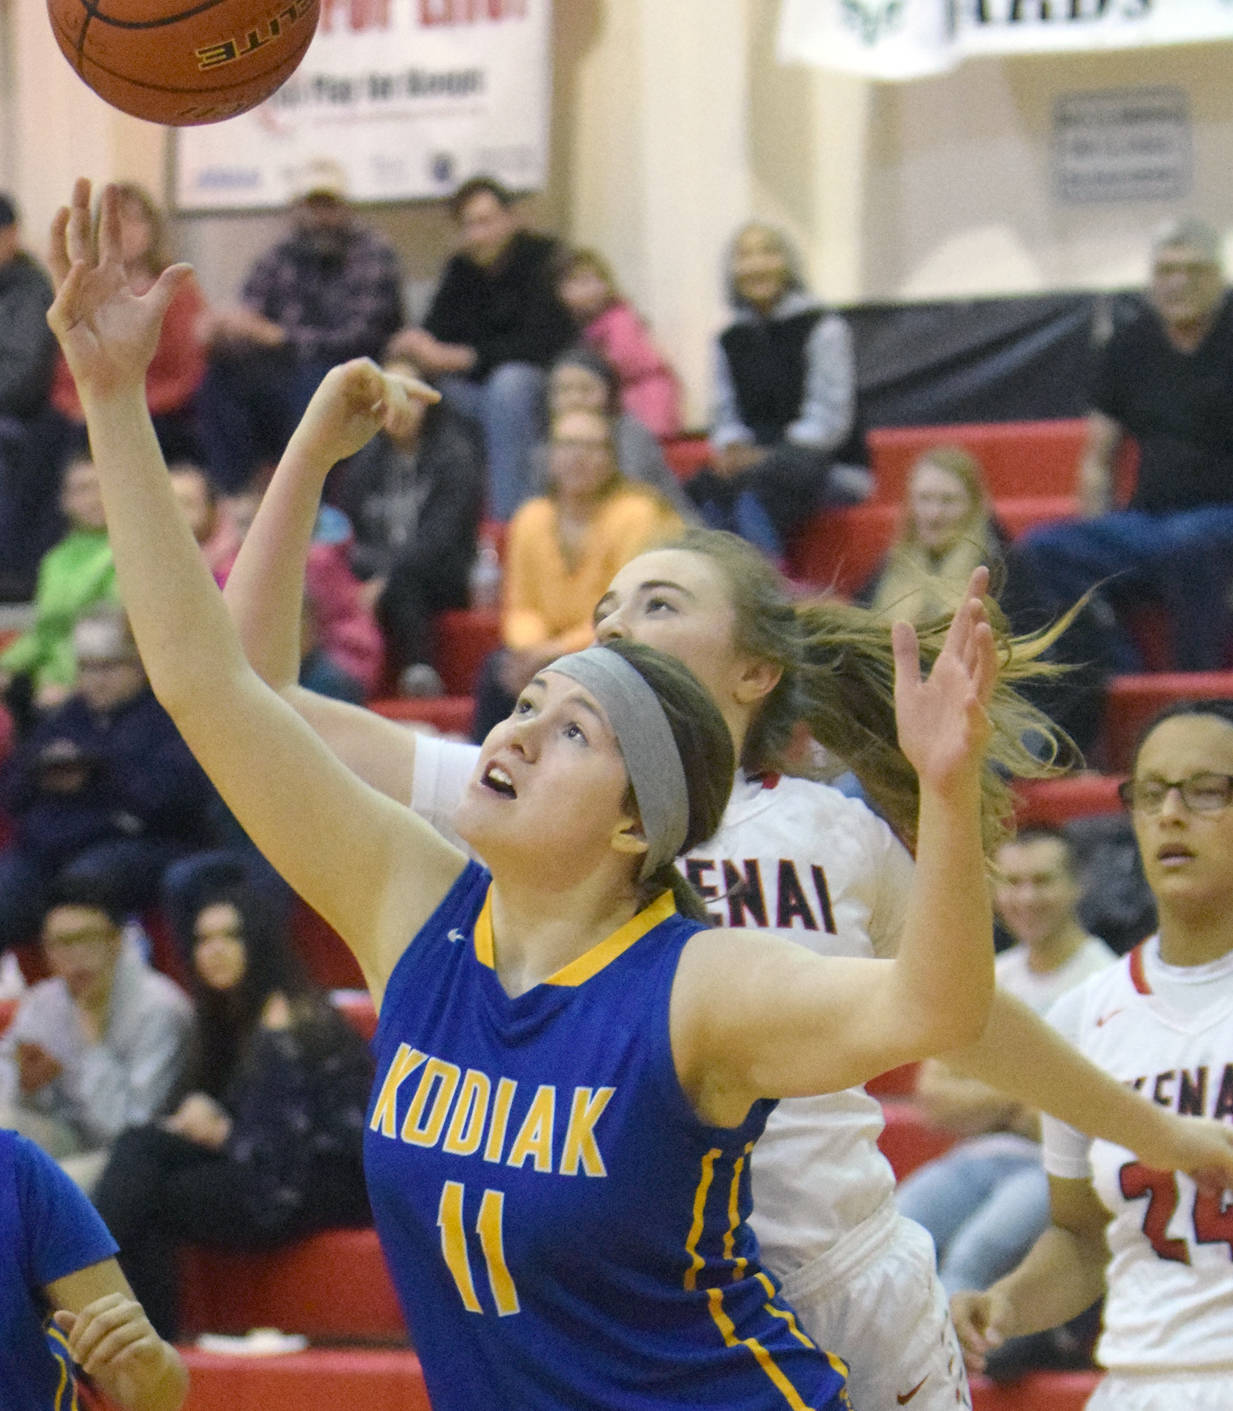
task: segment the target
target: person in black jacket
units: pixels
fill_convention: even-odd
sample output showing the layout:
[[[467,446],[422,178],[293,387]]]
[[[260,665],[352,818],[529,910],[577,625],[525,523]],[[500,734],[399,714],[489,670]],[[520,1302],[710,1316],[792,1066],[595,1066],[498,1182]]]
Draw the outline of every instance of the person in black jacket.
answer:
[[[448,262],[422,327],[402,330],[391,342],[389,352],[410,358],[440,388],[446,400],[482,426],[488,462],[490,515],[504,522],[531,492],[529,456],[545,429],[544,399],[546,368],[578,336],[574,320],[559,300],[554,286],[561,249],[554,238],[522,229],[512,195],[491,177],[477,176],[460,186],[449,205],[460,232],[460,250]]]
[[[709,525],[738,533],[778,560],[791,536],[821,505],[859,502],[872,489],[858,418],[855,358],[850,327],[838,314],[824,307],[805,287],[796,254],[783,231],[753,221],[736,232],[726,260],[727,295],[735,317],[715,342],[713,365],[712,463],[689,481],[686,487]]]
[[[196,1017],[187,1070],[172,1114],[161,1122],[131,1128],[119,1137],[94,1193],[95,1204],[118,1242],[122,1267],[154,1327],[167,1339],[178,1334],[175,1246],[183,1240],[246,1251],[274,1247],[325,1227],[364,1225],[371,1221],[361,1162],[361,1141],[373,1063],[363,1040],[325,995],[303,977],[284,933],[240,871],[222,870],[206,876],[192,906],[189,934],[182,939],[188,952]]]
[[[150,689],[122,609],[106,603],[81,616],[73,632],[78,666],[77,688],[64,704],[43,717],[0,770],[0,805],[14,826],[14,839],[0,854],[0,947],[29,940],[43,915],[49,890],[57,879],[96,880],[109,885],[123,911],[138,912],[155,901],[164,869],[175,859],[207,843],[216,794]]]
[[[350,567],[365,582],[385,638],[389,664],[416,694],[438,694],[442,687],[431,664],[434,656],[434,619],[442,610],[467,607],[469,574],[475,557],[484,493],[483,455],[470,423],[444,402],[429,406],[412,403],[412,426],[397,439],[384,432],[335,470],[326,489],[330,500],[348,516],[355,531]],[[417,377],[420,371],[404,359],[390,359],[385,370]]]
[[[29,597],[39,556],[51,544],[57,530],[56,503],[57,481],[38,447],[40,418],[46,412],[55,359],[55,342],[45,318],[53,296],[50,279],[38,263],[21,247],[18,213],[12,199],[0,191],[0,595],[9,598]]]

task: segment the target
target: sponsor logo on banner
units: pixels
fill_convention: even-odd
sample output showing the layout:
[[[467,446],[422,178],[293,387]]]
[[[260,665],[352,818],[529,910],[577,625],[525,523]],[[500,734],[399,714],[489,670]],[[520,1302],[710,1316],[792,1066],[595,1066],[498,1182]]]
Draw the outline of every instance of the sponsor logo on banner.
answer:
[[[348,196],[358,202],[400,201],[446,195],[466,176],[487,172],[519,191],[540,189],[546,180],[550,85],[551,0],[321,0],[320,26],[300,68],[269,100],[254,110],[220,123],[179,130],[175,142],[175,198],[180,210],[266,209],[284,205],[305,163],[325,159],[339,164],[346,175]]]
[[[1233,39],[1233,0],[782,0],[778,41],[779,58],[785,62],[803,62],[880,79],[907,79],[945,71],[972,55],[1092,51]]]

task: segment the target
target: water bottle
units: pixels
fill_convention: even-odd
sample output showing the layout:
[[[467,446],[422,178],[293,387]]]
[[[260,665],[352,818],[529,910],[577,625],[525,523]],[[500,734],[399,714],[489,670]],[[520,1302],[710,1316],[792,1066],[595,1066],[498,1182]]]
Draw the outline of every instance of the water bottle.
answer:
[[[499,555],[495,544],[489,536],[483,536],[479,543],[476,556],[471,568],[469,578],[469,596],[472,609],[494,609],[499,605],[502,573]]]

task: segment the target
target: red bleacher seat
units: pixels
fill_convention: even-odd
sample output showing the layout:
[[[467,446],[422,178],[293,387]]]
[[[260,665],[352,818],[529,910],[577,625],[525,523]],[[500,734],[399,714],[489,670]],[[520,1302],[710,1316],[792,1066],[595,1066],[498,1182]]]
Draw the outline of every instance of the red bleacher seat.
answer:
[[[304,1411],[308,1408],[327,1408],[331,1411],[431,1411],[419,1361],[413,1352],[402,1350],[312,1348],[304,1352],[272,1357],[257,1358],[207,1352],[191,1347],[181,1349],[190,1375],[190,1388],[184,1411]]]
[[[866,434],[875,481],[875,497],[882,502],[901,503],[910,470],[919,456],[931,447],[944,444],[963,446],[981,462],[992,499],[1038,496],[1068,496],[1074,493],[1079,460],[1086,434],[1086,420],[1071,419],[901,427],[872,429]]]
[[[973,1411],[1082,1411],[1100,1379],[1100,1373],[1092,1371],[1072,1372],[1039,1372],[1030,1374],[1011,1384],[1000,1386],[983,1377],[972,1377],[971,1382]]]
[[[1033,824],[1060,826],[1072,819],[1097,814],[1117,813],[1122,808],[1117,793],[1118,777],[1110,775],[1086,773],[1054,779],[1019,781],[1015,787],[1015,813],[1018,826]]]
[[[660,443],[668,467],[679,480],[687,480],[709,462],[711,453],[709,441],[705,436],[695,435],[664,439]]]
[[[445,733],[469,736],[474,715],[474,701],[470,695],[458,696],[451,695],[435,697],[390,697],[369,701],[369,709],[392,720],[425,723]]]
[[[285,1332],[304,1334],[315,1340],[405,1344],[404,1324],[375,1229],[329,1229],[277,1249],[252,1254],[189,1245],[181,1251],[180,1282],[181,1323],[185,1331],[241,1334],[254,1327],[276,1327]]]
[[[15,996],[11,998],[0,999],[0,1036],[6,1031],[13,1018],[19,1001]]]
[[[890,1098],[909,1097],[915,1092],[919,1063],[908,1063],[880,1074],[865,1085],[867,1091],[881,1100]]]
[[[878,1144],[891,1165],[897,1180],[902,1180],[920,1165],[944,1153],[957,1139],[955,1135],[927,1123],[913,1102],[905,1099],[892,1099],[883,1102],[885,1125]]]
[[[495,609],[461,609],[443,612],[436,620],[437,644],[434,663],[448,693],[459,696],[467,696],[473,692],[481,667],[486,657],[501,645],[500,613]]]
[[[377,1012],[371,996],[364,990],[356,988],[335,989],[330,998],[365,1041],[371,1041],[375,1033],[377,1021]]]
[[[1140,675],[1124,675],[1111,679],[1107,696],[1104,726],[1104,736],[1108,769],[1124,773],[1128,769],[1136,740],[1144,727],[1157,713],[1176,700],[1233,697],[1233,671],[1195,673],[1162,672]]]
[[[291,930],[295,951],[311,979],[322,988],[349,990],[363,988],[364,982],[359,965],[345,942],[317,912],[297,897],[291,915]]]

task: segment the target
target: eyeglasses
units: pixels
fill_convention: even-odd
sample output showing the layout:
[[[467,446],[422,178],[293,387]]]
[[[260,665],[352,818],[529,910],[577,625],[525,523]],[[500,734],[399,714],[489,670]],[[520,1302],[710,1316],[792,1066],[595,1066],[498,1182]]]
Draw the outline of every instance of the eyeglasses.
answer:
[[[1233,775],[1218,773],[1197,773],[1182,780],[1170,781],[1160,779],[1126,780],[1118,788],[1119,797],[1126,808],[1148,814],[1160,813],[1171,790],[1178,789],[1184,806],[1192,813],[1216,813],[1228,807],[1233,798]]]

